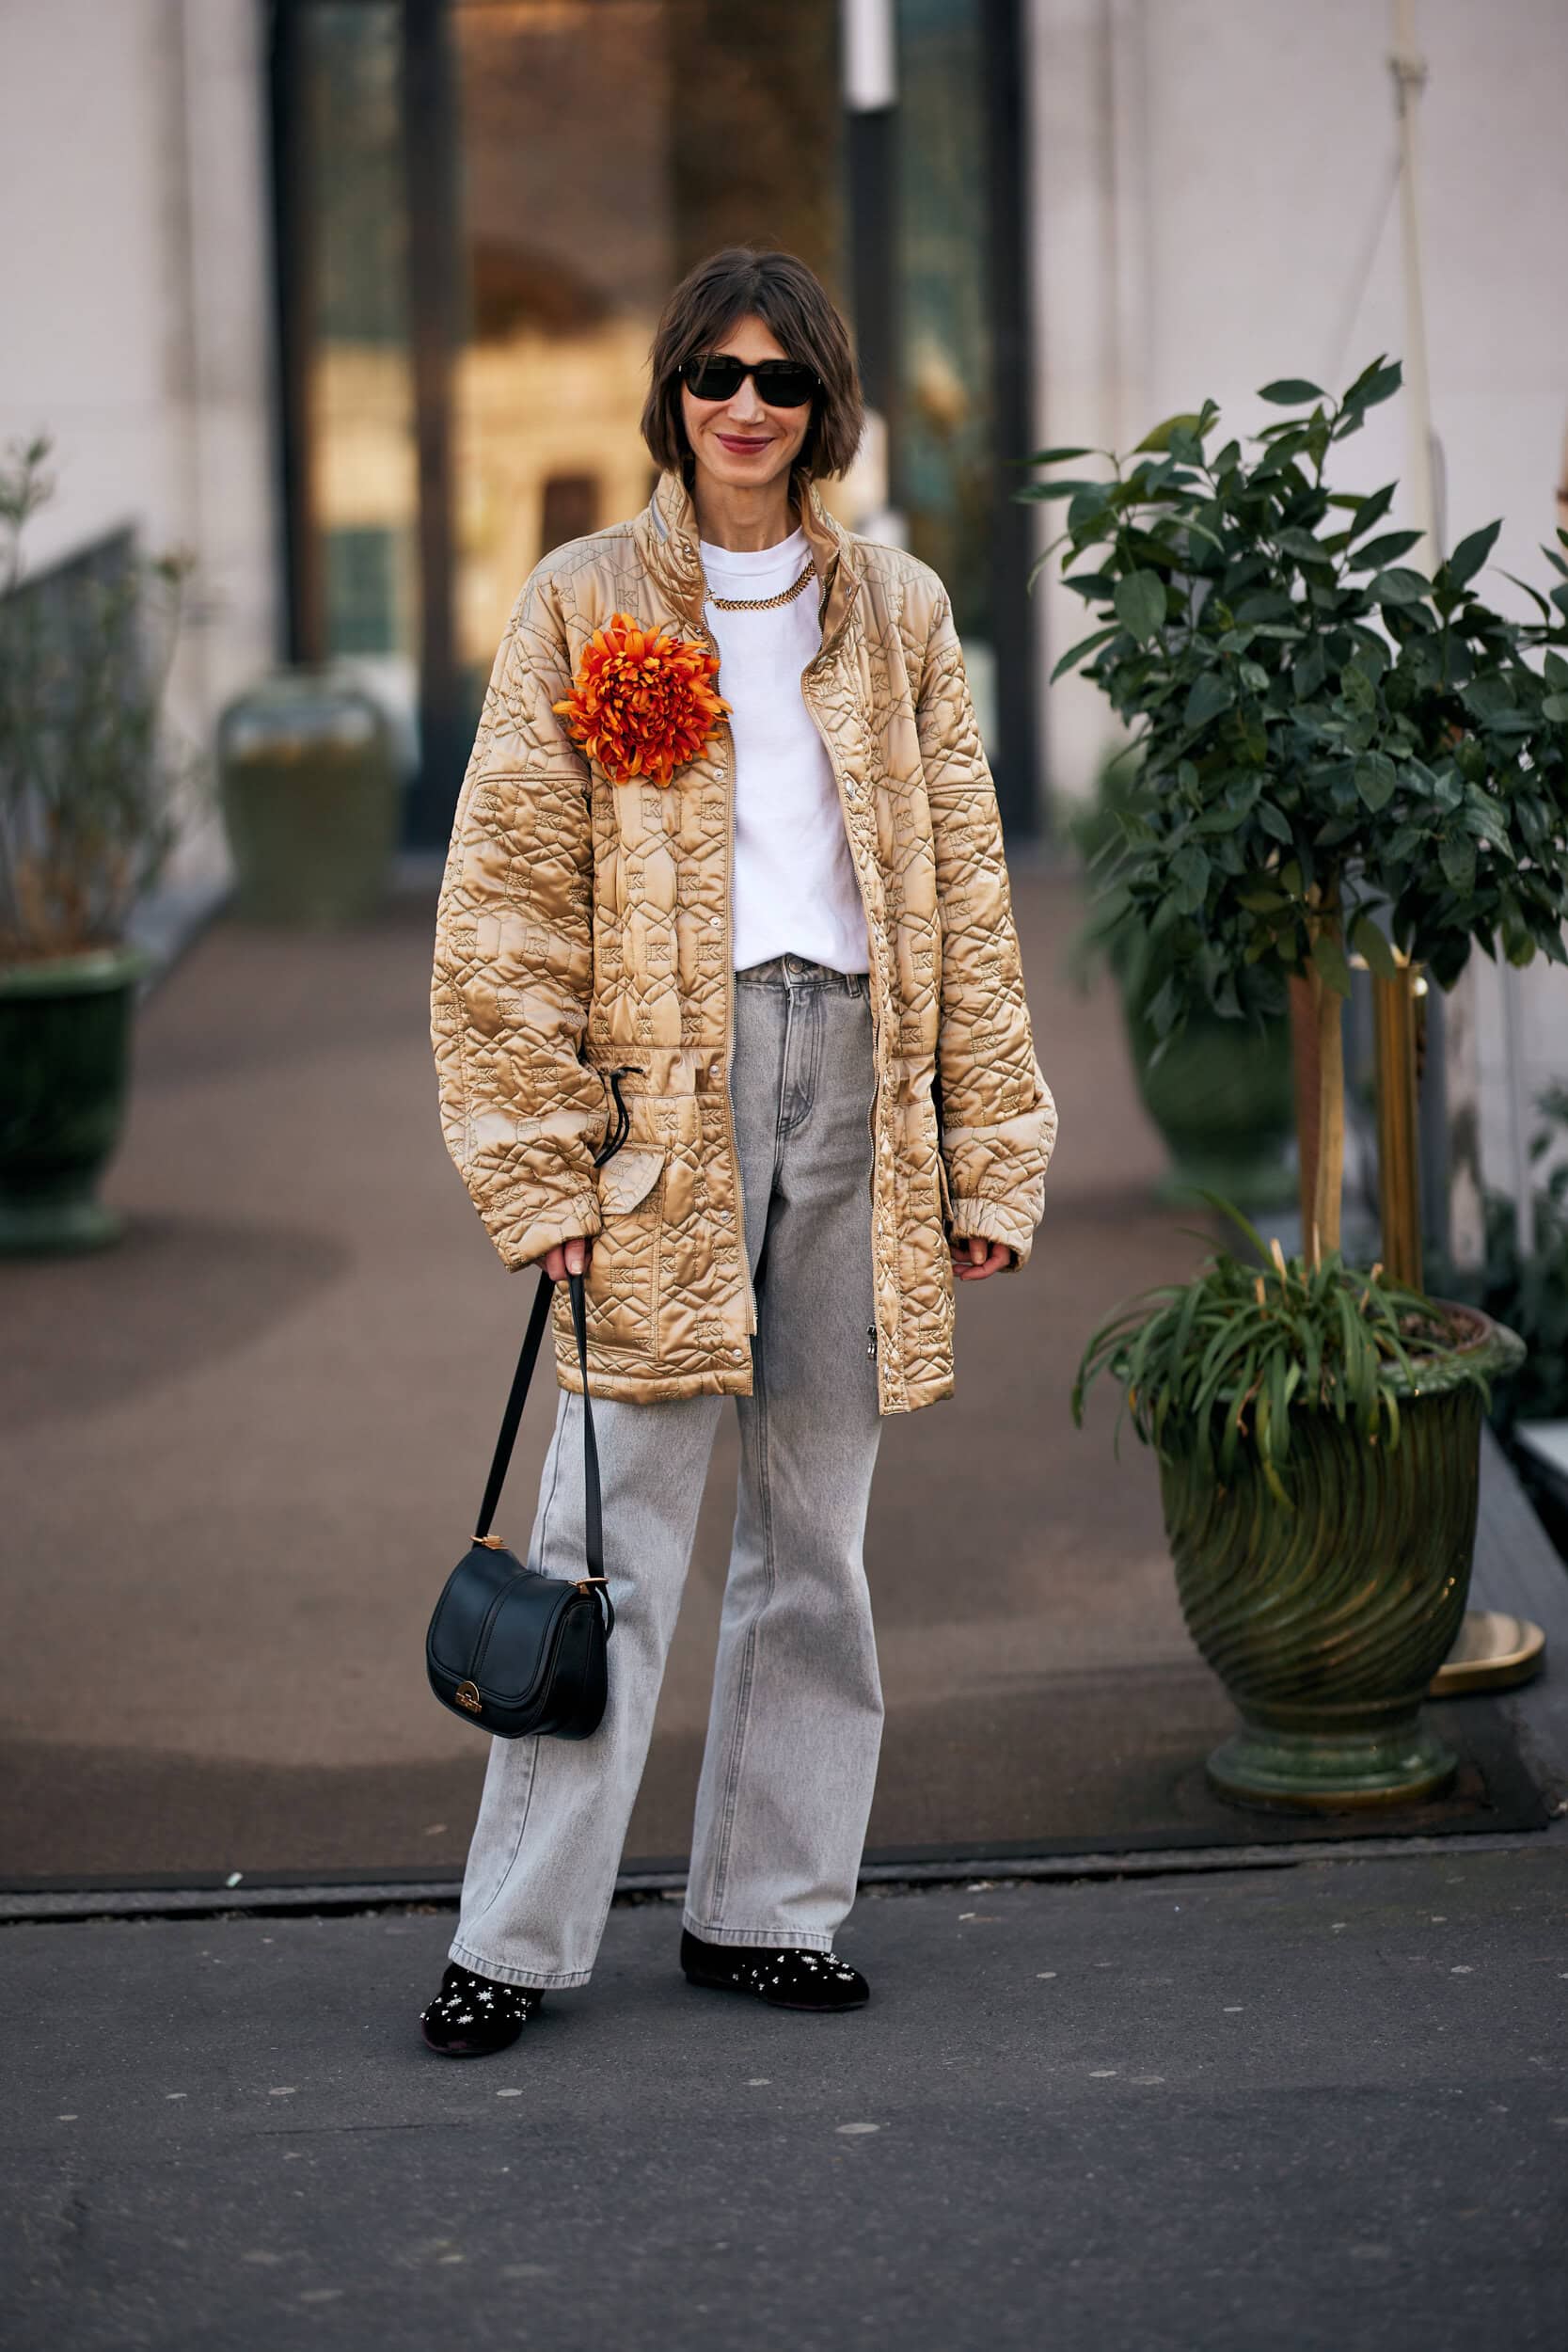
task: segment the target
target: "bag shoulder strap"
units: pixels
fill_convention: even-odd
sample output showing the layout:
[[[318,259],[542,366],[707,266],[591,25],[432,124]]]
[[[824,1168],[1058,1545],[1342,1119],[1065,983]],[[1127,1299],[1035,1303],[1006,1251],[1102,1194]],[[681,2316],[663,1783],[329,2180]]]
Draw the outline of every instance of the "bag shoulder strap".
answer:
[[[474,1541],[486,1542],[510,1464],[512,1453],[549,1314],[553,1282],[541,1266],[539,1283],[510,1391],[476,1527]],[[569,1296],[582,1384],[585,1492],[585,1552],[588,1575],[606,1612],[608,1626],[613,1627],[614,1614],[604,1579],[600,1473],[588,1382],[585,1285],[581,1275],[567,1275]],[[630,1071],[620,1067],[606,1073],[614,1108],[613,1121],[603,1144],[594,1155],[594,1168],[602,1166],[622,1148],[629,1131],[629,1115],[619,1083]]]
[[[548,1319],[554,1283],[543,1269],[510,1391],[475,1530],[475,1542],[486,1541],[508,1470],[515,1438]],[[583,1391],[585,1502],[585,1551],[589,1577],[605,1601],[600,1475],[588,1381],[585,1291],[581,1275],[569,1275],[568,1289]]]

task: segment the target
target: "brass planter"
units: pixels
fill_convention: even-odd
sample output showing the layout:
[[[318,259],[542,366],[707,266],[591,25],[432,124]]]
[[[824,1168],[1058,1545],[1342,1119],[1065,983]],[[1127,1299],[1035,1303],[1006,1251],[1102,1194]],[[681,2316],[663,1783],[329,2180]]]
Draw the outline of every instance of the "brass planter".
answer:
[[[1295,1511],[1281,1511],[1251,1457],[1242,1454],[1225,1488],[1195,1450],[1182,1449],[1160,1466],[1165,1518],[1182,1613],[1198,1650],[1226,1685],[1242,1716],[1242,1728],[1208,1758],[1208,1776],[1222,1796],[1245,1804],[1313,1812],[1408,1803],[1439,1793],[1452,1778],[1458,1759],[1421,1720],[1421,1699],[1453,1643],[1465,1609],[1477,1521],[1482,1401],[1453,1358],[1427,1359],[1413,1392],[1400,1392],[1401,1443],[1391,1451],[1325,1413],[1296,1416],[1288,1482]],[[1445,1306],[1473,1335],[1462,1359],[1495,1378],[1523,1361],[1524,1346],[1513,1332],[1471,1309]]]

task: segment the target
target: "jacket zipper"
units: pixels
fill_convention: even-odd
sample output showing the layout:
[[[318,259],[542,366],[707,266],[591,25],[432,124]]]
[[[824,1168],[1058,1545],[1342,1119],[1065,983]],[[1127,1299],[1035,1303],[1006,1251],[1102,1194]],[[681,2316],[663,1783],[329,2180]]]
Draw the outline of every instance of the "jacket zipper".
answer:
[[[858,861],[850,854],[867,932],[868,949],[868,978],[873,1031],[873,1089],[866,1119],[870,1141],[870,1171],[868,1192],[873,1210],[873,1247],[875,1270],[875,1213],[878,1157],[878,1113],[881,1097],[883,1009],[880,991],[881,980],[870,912]],[[812,663],[801,674],[801,692],[825,752],[840,801],[847,839],[853,839],[845,783],[812,694],[807,690],[806,682]],[[877,1361],[879,1391],[885,1388],[879,1356],[879,1334],[875,1321],[868,1328],[868,1356]]]
[[[880,977],[875,953],[870,914],[858,865],[851,857],[867,932],[869,954],[868,979],[873,1028],[874,1087],[866,1119],[871,1146],[871,1172],[868,1188],[871,1199],[875,1201],[876,1184],[877,1114],[881,1093],[881,1040],[883,1022],[880,996]],[[805,683],[820,653],[801,673],[801,692],[830,765],[840,802],[847,839],[852,836],[845,786],[814,700]]]
[[[735,1047],[735,984],[733,956],[733,875],[736,775],[736,755],[733,730],[724,728],[728,745],[725,771],[726,811],[722,933],[724,959],[725,1032],[722,1099],[731,1164],[735,1230],[745,1304],[744,1331],[748,1337],[757,1332],[758,1319],[744,1224],[744,1194],[735,1126],[730,1084]],[[695,627],[707,647],[716,657],[721,652],[705,619],[706,581],[696,606]]]
[[[757,1332],[758,1319],[744,1222],[744,1197],[730,1085],[736,1040],[734,952],[733,946],[733,875],[736,761],[733,732],[727,728],[728,747],[725,772],[726,802],[723,934],[724,948],[725,1035],[723,1104],[731,1159],[736,1238],[745,1301],[744,1331],[749,1336]],[[704,629],[715,654],[719,651],[704,623]]]
[[[723,935],[724,942],[726,1014],[723,1101],[736,1214],[736,1219],[749,1336],[757,1330],[757,1313],[743,1223],[743,1192],[730,1089],[735,1044],[735,985],[733,961],[733,869],[736,792],[736,761],[733,730],[726,728],[729,747],[726,768],[726,810]],[[877,1155],[877,1115],[881,1096],[881,1041],[883,1023],[879,973],[874,952],[868,955],[868,979],[873,1029],[874,1087],[867,1116],[871,1166],[868,1192],[874,1205],[876,1197]],[[813,697],[806,691],[806,677],[824,651],[822,647],[800,674],[801,693],[824,749],[838,794],[847,834],[849,838],[849,818],[845,787]],[[720,651],[705,620],[706,582],[696,605],[696,628],[712,652]],[[856,865],[856,882],[867,926],[868,947],[873,945],[864,888]],[[661,538],[669,536],[655,510]],[[875,1343],[878,1331],[873,1324],[869,1335]]]

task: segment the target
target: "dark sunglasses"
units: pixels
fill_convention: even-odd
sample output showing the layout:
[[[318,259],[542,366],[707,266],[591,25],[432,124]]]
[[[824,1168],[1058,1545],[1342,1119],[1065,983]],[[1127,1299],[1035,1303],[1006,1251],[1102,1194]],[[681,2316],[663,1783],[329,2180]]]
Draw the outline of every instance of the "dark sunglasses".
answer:
[[[819,379],[811,368],[789,360],[768,360],[750,365],[730,354],[697,355],[685,362],[680,371],[681,378],[693,396],[705,401],[728,401],[736,395],[747,374],[752,378],[759,399],[771,407],[795,407],[811,402],[820,388]]]

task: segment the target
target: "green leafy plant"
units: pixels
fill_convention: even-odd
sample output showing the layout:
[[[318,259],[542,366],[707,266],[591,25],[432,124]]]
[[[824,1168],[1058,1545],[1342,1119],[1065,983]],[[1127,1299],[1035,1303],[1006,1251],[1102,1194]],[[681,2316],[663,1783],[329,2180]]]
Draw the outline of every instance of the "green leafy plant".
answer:
[[[1497,522],[1465,537],[1430,580],[1406,563],[1418,533],[1383,531],[1396,485],[1364,495],[1333,490],[1326,476],[1331,453],[1400,387],[1401,368],[1378,359],[1337,401],[1305,380],[1273,382],[1259,397],[1298,412],[1257,436],[1250,458],[1236,437],[1218,445],[1215,404],[1158,425],[1128,457],[1083,449],[1042,450],[1030,463],[1051,469],[1090,456],[1108,461],[1109,477],[1069,476],[1025,486],[1019,497],[1066,500],[1066,529],[1040,562],[1065,548],[1063,580],[1095,610],[1097,628],[1061,658],[1054,675],[1081,665],[1135,733],[1147,789],[1121,818],[1107,877],[1142,918],[1162,975],[1148,1009],[1158,1038],[1172,1037],[1196,1007],[1256,1024],[1285,1009],[1292,977],[1308,991],[1317,1047],[1319,1151],[1307,1256],[1312,1263],[1338,1248],[1345,1144],[1340,1003],[1350,990],[1349,948],[1386,977],[1408,957],[1450,986],[1475,944],[1522,964],[1540,952],[1562,961],[1568,881],[1568,561],[1545,549],[1558,580],[1547,596],[1527,586],[1540,618],[1512,622],[1481,603],[1472,585],[1498,534]]]
[[[160,732],[160,712],[186,564],[181,558],[142,559],[125,535],[40,580],[24,580],[23,541],[27,523],[52,495],[47,440],[39,439],[0,460],[0,960],[15,962],[71,954],[120,941],[132,908],[164,867],[179,832],[178,793],[191,769],[168,757]]]
[[[1202,1449],[1221,1487],[1231,1479],[1242,1448],[1255,1455],[1271,1493],[1286,1510],[1293,1508],[1286,1481],[1293,1435],[1305,1412],[1326,1413],[1355,1427],[1369,1445],[1400,1443],[1399,1391],[1419,1388],[1422,1359],[1440,1352],[1449,1359],[1449,1378],[1472,1379],[1487,1393],[1488,1382],[1455,1354],[1465,1335],[1444,1310],[1415,1292],[1347,1267],[1338,1251],[1287,1259],[1277,1239],[1266,1248],[1252,1223],[1215,1194],[1203,1195],[1240,1228],[1256,1252],[1255,1264],[1217,1252],[1193,1280],[1147,1290],[1120,1307],[1090,1338],[1070,1396],[1074,1422],[1081,1426],[1086,1391],[1102,1371],[1122,1387],[1117,1428],[1129,1416],[1139,1438],[1167,1458],[1173,1433]]]
[[[1125,746],[1107,755],[1101,763],[1092,795],[1069,813],[1066,829],[1091,882],[1089,911],[1070,947],[1069,964],[1080,986],[1087,988],[1102,961],[1121,986],[1136,985],[1141,1002],[1151,993],[1146,923],[1120,884],[1095,884],[1099,869],[1120,850],[1123,822],[1136,811],[1144,789],[1138,755]]]

